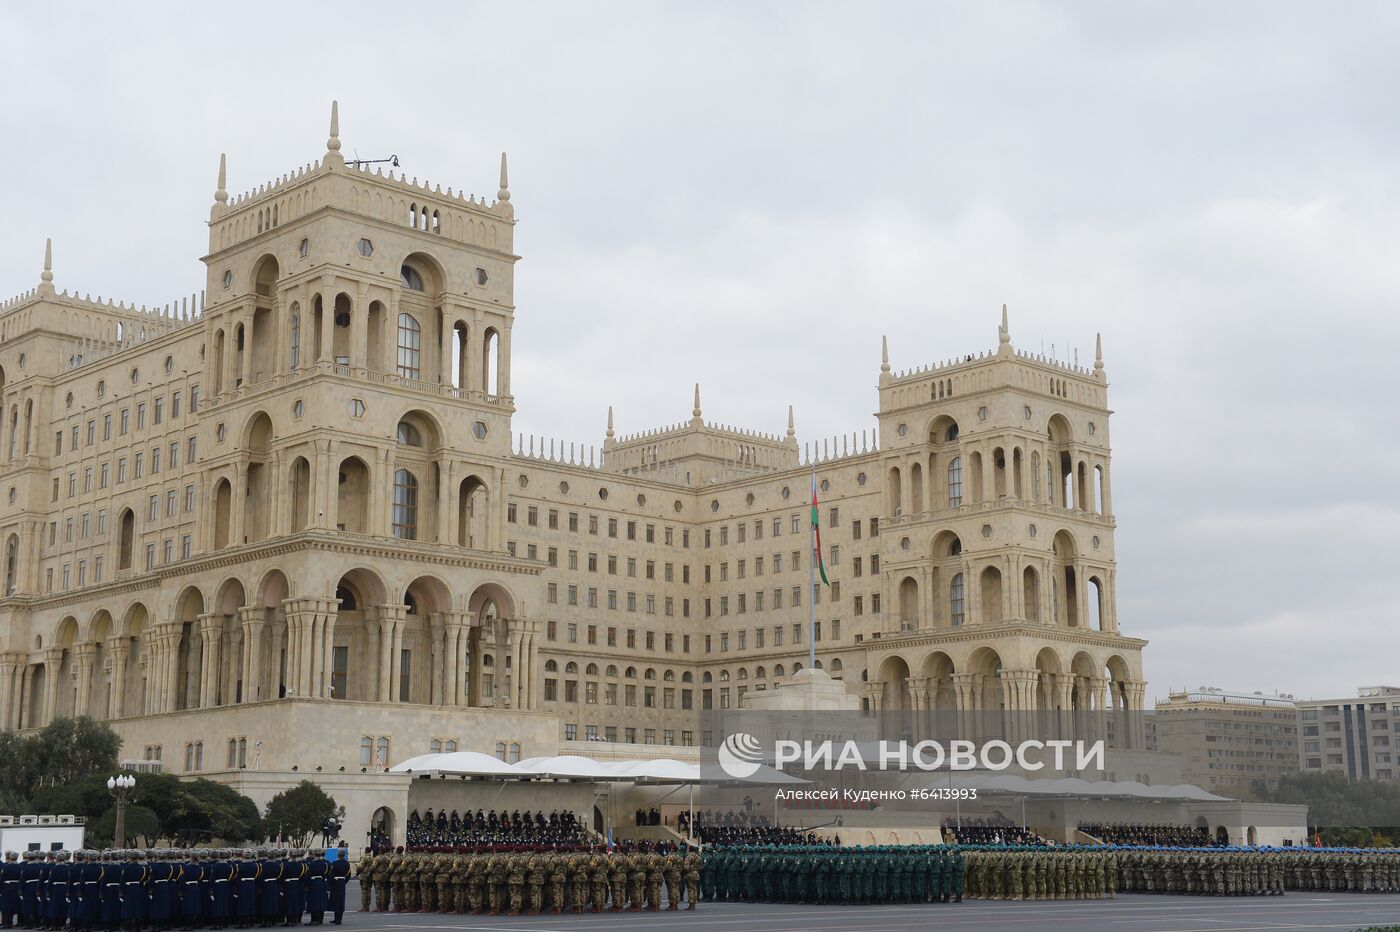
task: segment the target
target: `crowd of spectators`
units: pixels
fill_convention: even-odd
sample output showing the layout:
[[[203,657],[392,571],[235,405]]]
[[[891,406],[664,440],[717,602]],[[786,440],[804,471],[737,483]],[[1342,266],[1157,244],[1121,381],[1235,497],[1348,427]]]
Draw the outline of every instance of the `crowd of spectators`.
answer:
[[[475,813],[441,810],[435,813],[430,808],[421,814],[416,810],[409,816],[405,839],[410,847],[440,847],[490,845],[577,845],[591,840],[581,821],[570,811],[535,812],[505,811],[484,813],[480,808]]]
[[[839,837],[827,840],[801,828],[776,826],[765,816],[749,811],[729,811],[717,812],[707,810],[695,813],[694,834],[705,845],[762,845],[777,846],[794,845],[817,846],[840,845]],[[678,820],[678,830],[684,834],[690,827],[688,813],[682,813]]]
[[[957,821],[945,818],[942,825],[945,842],[975,845],[993,845],[1046,846],[1050,844],[1046,839],[1004,818],[986,817]]]
[[[1080,832],[1087,834],[1107,844],[1134,846],[1188,847],[1212,847],[1214,843],[1208,829],[1176,824],[1100,823],[1079,823],[1078,828]]]

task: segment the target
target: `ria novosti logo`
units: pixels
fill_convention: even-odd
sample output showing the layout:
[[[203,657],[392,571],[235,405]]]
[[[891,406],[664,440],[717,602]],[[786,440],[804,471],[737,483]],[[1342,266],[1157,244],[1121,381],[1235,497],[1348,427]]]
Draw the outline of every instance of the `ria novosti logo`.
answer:
[[[963,739],[943,743],[928,740],[911,743],[904,741],[882,741],[860,744],[854,741],[815,741],[775,740],[771,757],[774,768],[781,771],[793,764],[793,769],[838,771],[842,769],[892,771],[982,770],[1003,771],[1013,766],[1030,773],[1049,767],[1061,772],[1104,771],[1106,742],[1101,739],[1088,742],[1073,740],[1025,740],[1014,745],[998,738],[981,743]],[[731,778],[741,780],[755,776],[767,756],[761,741],[749,733],[737,732],[726,737],[716,753],[720,767]]]
[[[758,772],[762,762],[762,748],[758,739],[747,733],[738,732],[728,736],[720,746],[717,753],[718,762],[722,770],[733,779],[748,779]]]

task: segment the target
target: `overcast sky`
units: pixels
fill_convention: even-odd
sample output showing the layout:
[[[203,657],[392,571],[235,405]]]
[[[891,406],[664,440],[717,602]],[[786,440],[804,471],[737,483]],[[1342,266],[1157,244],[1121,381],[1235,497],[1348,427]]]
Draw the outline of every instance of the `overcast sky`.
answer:
[[[1144,656],[1150,696],[1204,684],[1329,698],[1400,677],[1400,419],[1397,415],[1400,273],[1400,8],[1393,4],[1183,3],[485,3],[338,4],[170,4],[7,4],[0,7],[0,289],[6,296],[37,285],[44,236],[54,237],[57,287],[158,304],[199,289],[219,152],[228,152],[230,191],[243,192],[323,153],[330,99],[338,98],[347,157],[399,156],[410,175],[494,197],[499,151],[509,151],[519,254],[513,374],[518,430],[598,444],[610,402],[622,432],[686,419],[699,380],[707,418],[777,432],[793,403],[802,440],[873,427],[881,332],[899,369],[993,347],[1003,301],[1017,346],[1091,360],[1095,331],[1103,334],[1112,409],[1121,629],[1152,641]]]

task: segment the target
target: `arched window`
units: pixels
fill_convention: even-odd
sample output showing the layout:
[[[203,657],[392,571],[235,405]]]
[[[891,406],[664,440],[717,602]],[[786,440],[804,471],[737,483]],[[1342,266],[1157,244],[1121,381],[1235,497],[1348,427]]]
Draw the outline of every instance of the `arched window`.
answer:
[[[134,545],[134,513],[129,509],[124,511],[119,520],[118,569],[131,569]]]
[[[393,533],[396,538],[410,540],[417,540],[418,479],[406,469],[398,469],[395,474],[393,508]]]
[[[435,738],[430,741],[430,753],[442,753],[442,743],[440,739]]]
[[[390,766],[390,746],[388,737],[378,737],[376,744],[376,758],[375,763],[377,767],[386,768]]]
[[[950,587],[950,617],[952,626],[961,626],[965,619],[965,586],[963,574],[959,573],[953,577]]]
[[[519,762],[521,758],[521,745],[517,743],[510,743],[508,762],[514,764]]]
[[[373,738],[368,736],[362,736],[360,744],[360,762],[361,766],[369,766],[373,761]]]
[[[425,291],[424,282],[421,273],[416,269],[406,264],[401,267],[401,283],[404,288],[420,292]]]
[[[5,579],[4,593],[6,596],[15,594],[17,585],[17,567],[19,542],[17,537],[13,536],[7,542],[5,554],[5,567],[4,571]]]
[[[959,507],[962,503],[963,492],[962,477],[962,464],[961,457],[954,457],[949,464],[947,485],[948,491],[948,507]]]
[[[235,767],[237,763],[237,740],[232,738],[228,740],[227,753],[227,766],[230,770]]]
[[[410,446],[420,447],[423,445],[420,431],[411,423],[407,421],[400,421],[397,427],[396,434],[396,439],[399,444]]]
[[[292,314],[290,322],[290,343],[289,350],[290,368],[295,369],[299,364],[300,332],[300,314]]]
[[[506,757],[506,743],[497,741],[495,745],[495,755],[500,761],[505,761]]]
[[[458,750],[458,743],[454,740],[449,740],[445,742],[444,749],[446,753],[456,753]]]
[[[411,315],[404,313],[398,317],[398,341],[397,372],[400,377],[418,379],[421,375],[420,357],[421,353],[421,329],[417,320]]]

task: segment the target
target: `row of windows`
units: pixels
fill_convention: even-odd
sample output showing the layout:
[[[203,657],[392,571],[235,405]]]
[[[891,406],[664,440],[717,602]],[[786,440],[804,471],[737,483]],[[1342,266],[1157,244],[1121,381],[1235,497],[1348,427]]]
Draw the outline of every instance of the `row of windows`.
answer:
[[[80,433],[82,424],[75,423],[67,430],[70,437],[68,448],[70,452],[78,451],[81,438],[86,446],[91,446],[96,442],[98,422],[97,418],[88,418],[85,431]],[[131,430],[132,407],[124,407],[117,411],[115,423],[118,436],[126,436]],[[153,426],[162,424],[166,416],[166,398],[158,395],[151,404],[151,420]],[[105,413],[101,420],[101,438],[104,442],[112,440],[115,416],[111,413]],[[170,417],[176,418],[182,415],[183,392],[175,389],[170,396]],[[146,428],[148,406],[146,401],[135,404],[135,426],[138,431]],[[57,430],[55,434],[54,456],[63,455],[65,430]],[[199,385],[190,387],[190,414],[197,413],[199,401]]]
[[[120,485],[131,479],[138,480],[144,478],[148,461],[150,474],[159,474],[162,469],[162,454],[168,454],[165,462],[167,470],[179,468],[182,443],[178,439],[169,442],[168,447],[154,446],[149,450],[149,462],[145,450],[135,452],[131,457],[121,456],[116,459],[115,484]],[[83,469],[81,483],[81,494],[91,494],[94,490],[94,478],[98,490],[106,489],[113,484],[112,463],[103,462],[94,467],[89,465]],[[193,436],[187,438],[183,445],[186,465],[195,463],[197,453],[197,438]],[[67,498],[79,496],[79,474],[76,470],[67,473]],[[61,481],[55,476],[52,482],[51,500],[56,502],[60,499]],[[132,469],[128,473],[129,462]]]
[[[787,626],[776,625],[771,627],[771,643],[766,633],[769,629],[760,627],[753,629],[753,636],[750,640],[748,630],[732,632],[735,649],[743,651],[749,649],[751,639],[753,649],[764,649],[769,646],[776,647],[784,647],[784,639]],[[720,653],[728,652],[731,648],[731,632],[724,632],[717,634],[704,634],[704,653],[714,653],[716,644]],[[802,643],[806,623],[798,622],[791,625],[791,644],[798,645]],[[827,636],[833,640],[839,640],[841,636],[841,624],[840,619],[827,622]],[[823,622],[817,620],[813,625],[813,639],[818,642],[823,641]]]
[[[618,742],[620,737],[625,743],[634,744],[641,743],[649,745],[657,744],[658,730],[654,728],[639,728],[631,726],[623,727],[620,732],[618,726],[601,726],[594,724],[585,724],[584,740],[595,741]],[[579,740],[578,723],[564,723],[564,740],[574,741]],[[664,729],[660,731],[662,743],[676,747],[676,729]],[[683,729],[680,733],[680,746],[690,747],[694,745],[694,733]]]
[[[651,523],[643,525],[635,520],[628,520],[625,525],[625,539],[632,541],[643,540],[647,543],[656,543],[656,525]],[[525,525],[533,527],[540,526],[540,506],[530,505],[525,508]],[[624,528],[619,518],[609,517],[606,523],[606,536],[617,539]],[[587,517],[587,532],[594,536],[600,535],[603,525],[599,515],[590,513]],[[580,533],[581,517],[580,512],[572,511],[567,514],[567,528],[570,533]],[[547,529],[560,530],[561,512],[557,509],[547,509]],[[519,523],[519,507],[517,502],[507,502],[507,523]],[[663,541],[666,546],[675,546],[675,527],[663,526]],[[680,546],[687,549],[690,545],[690,529],[682,529]]]
[[[566,642],[571,643],[579,643],[579,623],[570,622],[565,625]],[[586,627],[586,643],[592,645],[599,644],[599,625],[589,623]],[[664,652],[674,652],[676,647],[676,635],[670,632],[663,632]],[[645,650],[656,651],[656,631],[643,631]],[[637,629],[630,628],[625,633],[626,645],[628,649],[638,649]],[[606,644],[610,647],[618,647],[618,628],[610,626],[606,630]],[[554,641],[558,639],[558,621],[547,621],[546,631],[548,640]],[[690,635],[681,635],[681,653],[689,653],[691,644]]]
[[[147,506],[148,521],[155,522],[161,518],[163,504],[164,517],[175,517],[182,502],[184,514],[193,513],[195,505],[195,485],[186,484],[182,494],[175,488],[167,489],[163,496],[158,493],[149,494]],[[92,528],[91,512],[84,511],[77,516],[70,515],[64,518],[64,544],[72,543],[76,540],[86,540]],[[96,536],[107,533],[107,508],[99,508],[96,513]],[[58,521],[49,521],[47,546],[54,548],[57,544]]]
[[[168,565],[180,561],[189,561],[192,557],[192,535],[186,534],[178,539],[178,558],[175,538],[165,538],[158,548],[155,542],[146,544],[144,567],[149,571],[160,565]],[[60,591],[69,591],[72,587],[82,588],[88,584],[87,578],[88,560],[82,559],[61,565]],[[92,585],[104,582],[105,559],[101,554],[92,558],[93,574]],[[45,593],[54,593],[55,581],[55,569],[51,567],[45,569]],[[76,584],[73,576],[76,568]]]

